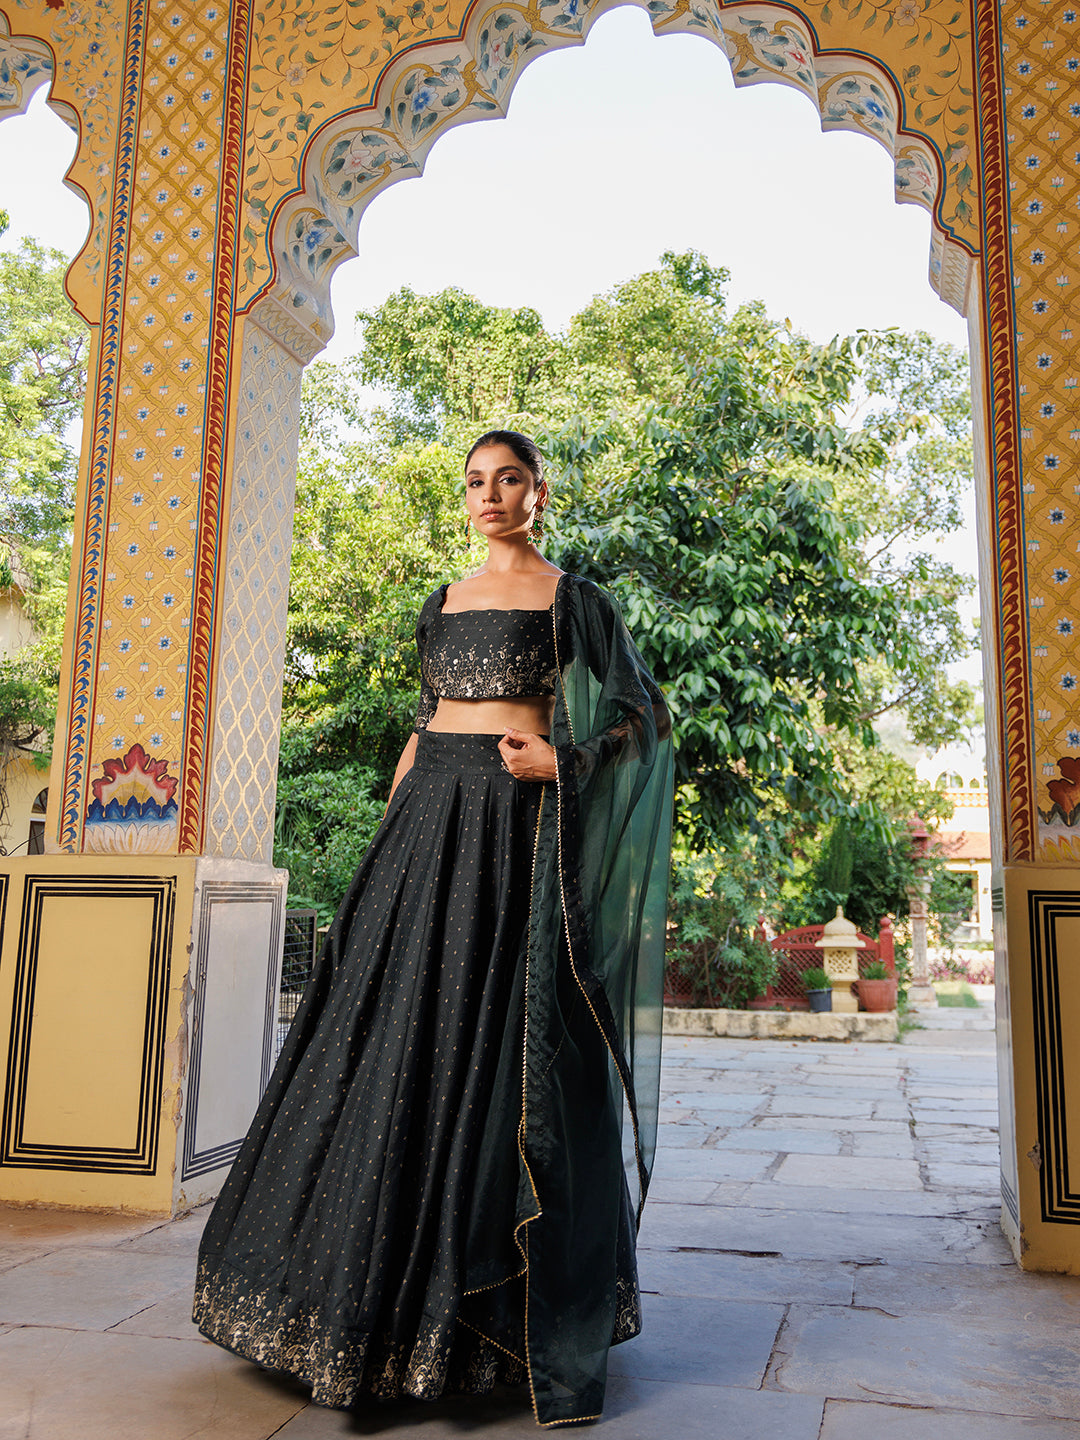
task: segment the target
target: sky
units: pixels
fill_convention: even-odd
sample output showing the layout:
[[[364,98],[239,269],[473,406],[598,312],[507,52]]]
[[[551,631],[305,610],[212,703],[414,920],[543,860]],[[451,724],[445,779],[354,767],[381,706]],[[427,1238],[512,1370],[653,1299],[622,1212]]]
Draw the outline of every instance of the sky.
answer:
[[[645,12],[627,6],[599,18],[584,46],[543,54],[520,76],[505,119],[462,125],[435,142],[422,177],[400,182],[375,197],[360,223],[359,258],[340,267],[332,291],[338,330],[324,356],[336,360],[356,349],[354,315],[406,284],[424,293],[456,285],[492,305],[534,307],[550,328],[560,329],[592,297],[655,265],[662,251],[694,248],[730,270],[733,300],[762,299],[768,311],[820,341],[864,327],[918,328],[965,348],[967,323],[936,296],[927,279],[930,215],[918,206],[895,204],[890,153],[865,135],[821,131],[817,111],[803,94],[773,82],[735,90],[729,63],[714,43],[697,36],[654,37]],[[61,183],[75,144],[71,131],[49,111],[39,90],[25,117],[9,117],[0,127],[0,204],[10,211],[11,228],[0,244],[5,249],[27,233],[73,255],[86,233],[86,205]],[[953,561],[975,572],[974,524],[971,518],[964,533],[947,542]]]

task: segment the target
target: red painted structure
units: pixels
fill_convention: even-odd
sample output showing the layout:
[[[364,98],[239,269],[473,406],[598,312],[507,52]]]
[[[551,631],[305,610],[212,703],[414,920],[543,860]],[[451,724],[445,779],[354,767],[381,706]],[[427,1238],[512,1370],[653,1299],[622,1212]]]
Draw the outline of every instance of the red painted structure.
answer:
[[[814,925],[789,930],[769,941],[771,948],[778,953],[778,972],[773,984],[767,987],[765,994],[750,1002],[750,1009],[774,1009],[778,1006],[788,1010],[805,1010],[810,1009],[801,975],[808,968],[822,966],[822,950],[815,943],[824,934],[824,925]],[[890,976],[895,976],[894,930],[890,916],[882,918],[877,941],[859,931],[857,936],[865,945],[857,954],[860,975],[871,962],[880,960],[885,963]],[[761,936],[766,938],[762,927]]]

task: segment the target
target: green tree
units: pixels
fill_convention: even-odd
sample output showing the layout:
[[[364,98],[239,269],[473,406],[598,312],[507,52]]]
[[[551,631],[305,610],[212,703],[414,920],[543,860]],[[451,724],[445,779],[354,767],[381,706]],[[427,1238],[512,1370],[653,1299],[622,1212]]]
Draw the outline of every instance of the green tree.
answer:
[[[916,742],[942,744],[969,732],[976,715],[971,687],[949,679],[948,666],[970,654],[974,637],[961,612],[974,580],[926,551],[924,542],[960,525],[962,492],[971,480],[970,396],[966,356],[922,333],[876,332],[818,347],[770,320],[758,303],[731,311],[726,298],[728,273],[695,253],[667,253],[658,267],[596,298],[574,317],[564,335],[545,335],[534,312],[498,310],[453,290],[425,298],[405,289],[359,318],[364,340],[357,372],[364,381],[388,388],[393,404],[380,414],[384,433],[399,443],[421,416],[423,431],[457,445],[490,424],[511,422],[544,432],[577,471],[570,502],[556,492],[555,509],[597,505],[608,497],[610,476],[641,471],[654,447],[649,430],[666,406],[685,413],[708,376],[708,446],[732,473],[761,474],[832,490],[826,504],[841,522],[850,576],[892,594],[903,640],[859,659],[862,719],[870,724],[900,709]],[[684,454],[693,455],[697,439],[684,423]]]
[[[497,309],[454,290],[426,297],[406,289],[360,317],[364,349],[348,367],[313,367],[307,388],[306,461],[323,511],[321,548],[295,562],[287,713],[309,753],[363,751],[384,774],[415,693],[410,619],[433,576],[450,577],[464,560],[451,526],[429,546],[416,508],[403,531],[395,529],[387,479],[444,444],[446,490],[424,514],[459,515],[454,453],[481,429],[507,423],[539,433],[551,459],[555,493],[551,558],[614,589],[673,706],[679,743],[680,817],[685,839],[696,846],[743,846],[752,831],[759,872],[782,865],[787,851],[813,849],[815,831],[834,817],[887,832],[891,823],[875,792],[857,789],[848,754],[874,752],[873,724],[900,709],[918,738],[949,738],[968,722],[971,695],[950,684],[942,662],[970,648],[957,608],[967,582],[919,552],[927,536],[954,523],[970,457],[962,441],[967,414],[962,361],[924,336],[862,334],[819,346],[769,319],[761,305],[728,306],[726,272],[694,254],[665,254],[659,267],[591,301],[561,334],[548,334],[533,311]],[[361,517],[370,528],[359,549],[374,556],[372,588],[347,613],[342,609],[365,570],[357,552],[340,574],[334,556]],[[416,585],[385,590],[401,600],[395,616],[385,614],[382,579],[402,563]],[[382,616],[376,634],[356,628],[359,613]],[[385,400],[374,408],[362,388],[380,386]],[[303,481],[298,534],[308,525]]]
[[[436,575],[453,575],[463,570],[468,552],[455,455],[438,445],[398,454],[379,471],[366,444],[347,437],[354,396],[349,382],[320,366],[305,381],[288,618],[274,859],[291,870],[291,894],[328,914],[335,907],[381,816],[399,754],[413,725],[418,685],[414,637],[416,614]]]
[[[849,342],[812,348],[777,337],[767,362],[759,349],[738,345],[690,379],[680,399],[590,433],[582,423],[545,438],[558,467],[555,550],[560,563],[611,587],[669,700],[676,728],[681,821],[695,844],[719,843],[783,805],[826,816],[847,805],[828,737],[835,729],[858,729],[869,744],[859,666],[903,639],[901,616],[891,594],[862,580],[851,562],[853,531],[833,514],[831,471],[864,464],[868,438],[840,428],[822,398],[833,388],[842,399],[844,378],[856,358]]]
[[[35,641],[0,663],[0,766],[4,771],[13,752],[30,751],[40,765],[46,764],[56,707],[77,470],[77,452],[73,432],[81,415],[85,387],[88,332],[62,289],[67,260],[61,253],[28,239],[0,255],[0,587],[16,592],[35,630]],[[7,802],[0,781],[0,809]]]

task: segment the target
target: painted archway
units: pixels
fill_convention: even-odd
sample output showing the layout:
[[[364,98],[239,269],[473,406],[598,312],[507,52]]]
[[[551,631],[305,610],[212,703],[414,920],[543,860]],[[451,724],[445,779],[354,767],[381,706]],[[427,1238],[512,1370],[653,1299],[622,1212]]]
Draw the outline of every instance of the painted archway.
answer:
[[[192,7],[164,0],[0,0],[0,114],[19,110],[38,83],[80,136],[69,180],[87,196],[91,231],[68,276],[69,294],[94,331],[67,650],[44,870],[11,869],[5,881],[3,957],[16,1093],[5,1096],[0,1178],[14,1196],[109,1204],[120,1191],[166,1209],[221,1175],[231,1117],[199,1129],[191,1088],[208,1027],[188,1036],[186,983],[212,989],[213,905],[269,907],[251,953],[270,969],[283,883],[269,867],[300,370],[330,336],[329,277],[354,250],[363,208],[382,187],[419,170],[434,139],[451,125],[502,114],[520,70],[545,49],[582,42],[605,1],[242,0]],[[1058,954],[1080,912],[1080,725],[1070,612],[1077,585],[1072,410],[1080,352],[1073,330],[1080,77],[1070,1],[1035,7],[1033,0],[801,0],[800,4],[654,0],[646,6],[656,33],[699,32],[725,49],[738,85],[774,81],[798,87],[817,104],[823,127],[867,132],[893,153],[898,197],[932,212],[931,283],[969,319],[977,379],[980,527],[1002,976],[1004,1112],[1018,1127],[1003,1133],[1005,1224],[1030,1265],[1080,1269],[1080,1196],[1067,1176],[1074,1063],[1053,1038],[1063,1018],[1080,1030],[1080,998],[1061,991]],[[83,916],[97,903],[119,918],[114,940],[148,995],[138,1075],[158,1095],[126,1147],[75,1139],[53,1147],[36,1143],[29,1024],[20,997],[34,966],[64,967],[42,918],[59,901],[84,883]],[[121,1149],[131,1158],[127,1170],[103,1157]]]

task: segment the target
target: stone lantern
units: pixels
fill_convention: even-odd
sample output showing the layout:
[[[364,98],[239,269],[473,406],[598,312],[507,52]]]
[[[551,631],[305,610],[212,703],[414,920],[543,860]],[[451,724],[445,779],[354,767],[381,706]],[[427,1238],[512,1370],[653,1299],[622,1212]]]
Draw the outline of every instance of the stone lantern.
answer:
[[[814,943],[822,952],[823,967],[829,976],[832,989],[832,1012],[853,1013],[858,1012],[858,1001],[850,986],[859,978],[856,952],[865,947],[865,942],[859,939],[855,925],[844,916],[842,908],[838,904],[835,917],[825,925],[821,938]]]

